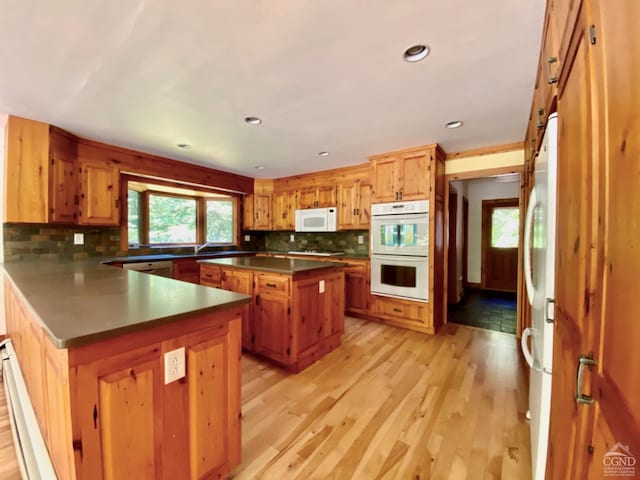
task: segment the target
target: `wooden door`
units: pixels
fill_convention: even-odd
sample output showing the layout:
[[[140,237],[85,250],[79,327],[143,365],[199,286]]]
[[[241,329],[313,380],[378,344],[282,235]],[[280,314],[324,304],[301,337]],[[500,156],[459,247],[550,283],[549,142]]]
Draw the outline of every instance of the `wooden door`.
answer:
[[[486,289],[509,291],[516,291],[517,287],[518,257],[518,235],[520,222],[519,217],[518,198],[510,199],[482,200],[482,286]]]
[[[547,477],[555,479],[585,478],[577,471],[584,467],[584,456],[578,454],[577,446],[586,446],[586,432],[584,426],[590,413],[588,406],[576,404],[576,369],[579,356],[594,351],[592,326],[594,321],[591,291],[594,286],[591,280],[595,217],[593,210],[593,164],[597,161],[593,147],[594,101],[592,95],[592,49],[588,31],[591,20],[585,1],[580,15],[559,88],[558,117],[558,162],[556,252],[556,281],[551,416],[547,468]],[[588,391],[587,383],[583,388]]]
[[[357,182],[357,202],[356,206],[357,222],[357,228],[362,229],[367,229],[370,225],[372,194],[372,189],[370,184],[365,182]]]
[[[130,365],[100,377],[98,381],[99,406],[98,415],[100,430],[100,440],[102,447],[102,459],[103,479],[108,480],[116,480],[126,478],[162,478],[160,458],[155,452],[161,448],[161,430],[156,428],[154,413],[160,411],[161,403],[162,367],[159,355],[157,358]]]
[[[340,185],[339,190],[338,215],[339,220],[338,225],[338,229],[354,229],[358,223],[358,217],[356,212],[357,198],[357,184],[349,184],[347,185]]]
[[[417,151],[415,152],[407,153],[400,156],[399,161],[400,180],[399,185],[399,199],[404,201],[407,200],[420,200],[429,198],[429,187],[430,183],[429,172],[429,156],[427,152],[423,151]]]
[[[272,194],[254,194],[254,228],[257,230],[268,230],[272,228],[272,222],[271,218],[272,208]]]
[[[253,296],[253,277],[251,271],[240,271],[228,269],[222,269],[221,276],[221,287],[222,289]],[[241,307],[242,315],[242,347],[247,350],[253,349],[253,324],[251,303]]]
[[[316,200],[315,206],[318,208],[329,207],[337,207],[337,189],[335,185],[325,185],[317,187]]]
[[[51,164],[49,191],[50,203],[50,222],[55,223],[76,223],[77,219],[79,200],[79,184],[77,162],[77,145],[76,140],[52,128],[50,136],[50,166]]]
[[[394,156],[373,159],[373,198],[375,202],[391,202],[399,200],[398,191],[398,182],[400,175],[400,164],[398,158]]]
[[[254,230],[254,194],[249,194],[244,197],[243,202],[243,229],[248,230]]]
[[[447,276],[448,280],[447,288],[449,305],[458,303],[457,280],[458,282],[457,259],[457,210],[458,196],[453,186],[450,185],[449,203],[448,234],[448,272]]]
[[[89,225],[115,226],[119,225],[120,219],[119,213],[120,209],[119,188],[119,171],[114,165],[98,162],[82,162],[81,170],[82,185],[80,199],[79,223]]]
[[[256,352],[281,363],[288,363],[291,345],[290,342],[290,324],[289,301],[288,296],[259,291],[255,298],[254,321],[254,334],[255,338],[254,349]]]

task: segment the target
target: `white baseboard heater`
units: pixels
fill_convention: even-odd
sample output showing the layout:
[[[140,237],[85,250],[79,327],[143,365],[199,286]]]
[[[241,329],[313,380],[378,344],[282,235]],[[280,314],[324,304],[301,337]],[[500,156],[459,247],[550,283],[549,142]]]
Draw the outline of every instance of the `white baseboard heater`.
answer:
[[[56,480],[57,478],[31,403],[20,367],[11,340],[0,341],[0,356],[2,360],[2,374],[14,441],[22,478],[26,480]]]

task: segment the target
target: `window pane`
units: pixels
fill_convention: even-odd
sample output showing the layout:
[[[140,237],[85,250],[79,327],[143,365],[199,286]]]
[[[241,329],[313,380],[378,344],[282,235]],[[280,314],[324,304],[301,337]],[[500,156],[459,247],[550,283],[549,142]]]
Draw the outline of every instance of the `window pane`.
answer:
[[[140,244],[140,193],[134,190],[128,190],[128,244]]]
[[[509,207],[507,208],[494,208],[492,214],[491,237],[491,248],[517,248],[519,239],[519,207]]]
[[[196,200],[153,194],[149,194],[149,243],[196,243]]]
[[[233,202],[230,198],[229,200],[206,200],[206,241],[217,243],[233,243]]]

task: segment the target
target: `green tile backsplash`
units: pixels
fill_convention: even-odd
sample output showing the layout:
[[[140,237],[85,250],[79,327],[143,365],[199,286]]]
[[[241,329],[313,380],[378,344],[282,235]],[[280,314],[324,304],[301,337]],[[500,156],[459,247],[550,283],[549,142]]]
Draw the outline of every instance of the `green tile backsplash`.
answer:
[[[321,251],[339,251],[344,252],[350,255],[367,256],[369,252],[369,230],[356,231],[322,232],[315,233],[305,232],[265,232],[265,247],[267,251],[278,251],[305,250],[309,249]],[[358,244],[358,238],[361,234],[363,237],[363,244]],[[290,235],[294,234],[294,241],[290,242]]]

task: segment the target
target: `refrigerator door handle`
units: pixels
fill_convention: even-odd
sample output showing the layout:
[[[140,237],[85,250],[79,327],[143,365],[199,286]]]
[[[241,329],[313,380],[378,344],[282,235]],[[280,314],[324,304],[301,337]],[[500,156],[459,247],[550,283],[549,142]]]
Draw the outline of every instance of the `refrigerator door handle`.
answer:
[[[529,337],[535,333],[535,328],[527,328],[522,332],[521,343],[521,349],[526,362],[531,369],[537,371],[541,372],[543,370],[538,366],[536,364],[533,355],[529,349],[527,341]]]
[[[535,293],[535,287],[533,283],[531,267],[531,236],[534,218],[534,213],[537,201],[536,196],[536,189],[534,185],[531,191],[529,198],[529,202],[527,206],[527,210],[525,218],[524,235],[524,276],[528,300],[530,305],[533,305]]]

